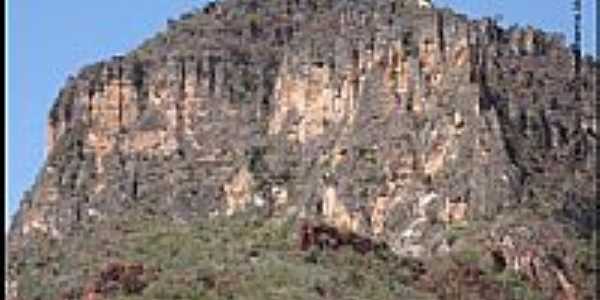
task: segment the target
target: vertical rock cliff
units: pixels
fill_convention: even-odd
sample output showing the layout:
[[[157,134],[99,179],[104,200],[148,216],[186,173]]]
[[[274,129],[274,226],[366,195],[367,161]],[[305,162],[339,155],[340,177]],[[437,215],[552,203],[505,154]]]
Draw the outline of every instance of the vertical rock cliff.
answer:
[[[20,299],[25,284],[20,271],[38,240],[68,241],[116,215],[162,216],[177,224],[253,211],[265,218],[316,219],[343,232],[352,232],[386,244],[396,255],[430,259],[476,243],[508,268],[529,278],[545,292],[558,290],[563,299],[579,299],[587,289],[575,280],[584,274],[566,257],[555,259],[554,251],[571,251],[576,236],[587,240],[593,235],[595,147],[598,135],[594,113],[594,60],[585,60],[581,82],[574,81],[573,56],[561,36],[530,28],[502,28],[491,19],[473,20],[452,11],[433,8],[425,1],[391,0],[369,1],[293,0],[283,1],[228,1],[213,3],[169,23],[169,28],[130,53],[83,68],[60,92],[48,118],[48,157],[32,189],[25,194],[9,233],[11,299]],[[459,229],[470,233],[463,240],[449,237]],[[576,88],[582,92],[580,102],[573,99]]]

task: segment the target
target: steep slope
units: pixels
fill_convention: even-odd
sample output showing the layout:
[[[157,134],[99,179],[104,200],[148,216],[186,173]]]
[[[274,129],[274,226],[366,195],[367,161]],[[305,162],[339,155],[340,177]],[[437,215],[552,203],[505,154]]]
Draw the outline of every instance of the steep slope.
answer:
[[[594,206],[593,175],[597,134],[593,110],[594,61],[585,61],[580,82],[574,81],[573,57],[561,37],[530,28],[501,28],[490,19],[470,20],[451,11],[430,8],[411,1],[392,0],[316,1],[230,1],[207,5],[168,24],[170,28],[128,54],[84,68],[76,77],[69,79],[50,113],[48,158],[33,188],[25,196],[9,233],[12,299],[31,291],[32,277],[23,277],[29,260],[45,253],[41,244],[61,248],[103,235],[103,228],[119,215],[165,220],[186,228],[198,222],[249,213],[269,221],[318,222],[383,243],[396,255],[432,262],[469,250],[489,258],[499,274],[511,271],[524,277],[527,286],[547,298],[554,294],[571,300],[591,293],[590,253],[574,259],[564,255],[592,245]],[[421,271],[420,283],[413,286],[444,298],[456,294],[435,290],[449,280]],[[81,282],[87,275],[82,261],[74,266]],[[581,99],[574,101],[575,89],[581,90]]]

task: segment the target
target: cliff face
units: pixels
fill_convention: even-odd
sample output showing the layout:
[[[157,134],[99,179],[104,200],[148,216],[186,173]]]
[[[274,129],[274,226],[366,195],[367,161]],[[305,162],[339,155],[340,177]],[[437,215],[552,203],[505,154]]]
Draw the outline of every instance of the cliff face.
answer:
[[[503,227],[525,226],[534,233],[544,232],[550,224],[585,236],[591,235],[594,151],[597,135],[593,113],[593,62],[585,61],[581,83],[574,82],[573,57],[560,37],[529,28],[501,28],[489,19],[473,21],[453,12],[406,1],[224,1],[170,23],[168,29],[129,54],[90,66],[68,81],[51,112],[48,125],[48,159],[33,188],[25,196],[10,232],[11,272],[17,273],[28,243],[38,238],[63,240],[78,234],[82,228],[123,212],[163,216],[182,223],[252,210],[268,218],[315,218],[341,229],[384,241],[396,254],[430,258],[458,247],[448,240],[448,232],[457,226],[482,229],[475,232],[500,251],[503,260],[524,260],[518,249],[528,244]],[[564,278],[568,270],[546,267],[566,294],[574,278]],[[551,265],[545,253],[537,255],[540,265]],[[555,245],[539,244],[536,251],[543,253]],[[581,100],[573,101],[576,87],[581,89]]]

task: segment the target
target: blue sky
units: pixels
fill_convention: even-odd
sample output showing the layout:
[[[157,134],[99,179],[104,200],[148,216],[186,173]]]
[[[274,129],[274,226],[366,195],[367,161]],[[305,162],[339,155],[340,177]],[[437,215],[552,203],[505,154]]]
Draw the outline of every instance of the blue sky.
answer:
[[[8,114],[8,151],[6,175],[8,190],[5,198],[11,215],[16,209],[23,192],[31,186],[44,160],[45,153],[47,113],[68,75],[73,75],[83,66],[132,49],[157,32],[165,29],[166,20],[199,6],[206,1],[196,0],[60,0],[49,1],[28,0],[6,0],[8,4],[7,19],[8,46],[7,93],[5,98]],[[572,27],[571,0],[433,0],[437,6],[448,6],[474,17],[502,15],[505,24],[531,25],[551,31],[564,32],[568,38],[572,38]],[[594,50],[595,6],[593,0],[584,0],[584,46],[591,54]]]
[[[57,0],[50,1],[27,0],[9,0],[7,14],[8,32],[7,79],[8,93],[4,104],[8,106],[8,167],[7,182],[8,190],[4,201],[8,201],[8,211],[12,214],[16,209],[23,193],[31,186],[45,159],[46,131],[47,114],[59,91],[69,75],[75,74],[81,67],[116,54],[124,53],[142,43],[145,39],[166,28],[166,19],[172,18],[201,5],[205,1],[193,0]]]
[[[503,17],[502,25],[507,26],[512,24],[516,24],[524,26],[529,25],[549,31],[561,32],[565,33],[566,37],[572,42],[573,32],[573,23],[572,4],[573,0],[432,0],[435,5],[441,7],[447,6],[453,8],[459,12],[464,13],[471,17],[493,16],[497,14]],[[596,44],[595,39],[596,17],[596,0],[582,0],[583,20],[583,46],[585,53],[594,54]]]

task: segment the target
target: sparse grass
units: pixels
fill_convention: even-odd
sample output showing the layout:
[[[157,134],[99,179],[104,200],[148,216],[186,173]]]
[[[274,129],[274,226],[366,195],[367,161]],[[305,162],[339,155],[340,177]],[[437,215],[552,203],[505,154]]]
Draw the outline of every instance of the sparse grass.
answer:
[[[58,269],[58,273],[67,274],[76,270],[77,276],[70,278],[74,284],[69,288],[72,294],[81,293],[83,286],[107,264],[116,261],[142,263],[145,269],[158,270],[156,278],[147,278],[147,287],[139,294],[128,294],[120,290],[110,297],[116,299],[294,299],[396,299],[400,297],[411,297],[416,300],[423,296],[408,287],[411,271],[394,255],[382,253],[362,255],[344,247],[336,251],[314,249],[309,252],[298,251],[293,222],[277,223],[271,220],[257,219],[241,214],[230,218],[204,220],[184,225],[177,225],[161,219],[122,218],[99,226],[89,238],[72,241],[69,249],[55,249],[57,253],[71,252],[69,263]],[[24,273],[23,282],[27,282],[27,299],[54,299],[61,293],[67,292],[48,275],[34,272],[34,268],[30,268],[30,272]],[[28,262],[33,265],[37,261],[31,257]]]
[[[446,232],[446,240],[447,238],[449,244],[452,245],[467,234],[468,232],[468,228],[466,225],[458,223],[459,224],[454,224],[449,227]]]
[[[531,289],[521,278],[518,274],[510,271],[506,271],[501,273],[492,275],[490,277],[491,281],[503,287],[512,298],[512,299],[527,300],[540,300],[544,298],[536,291]]]

